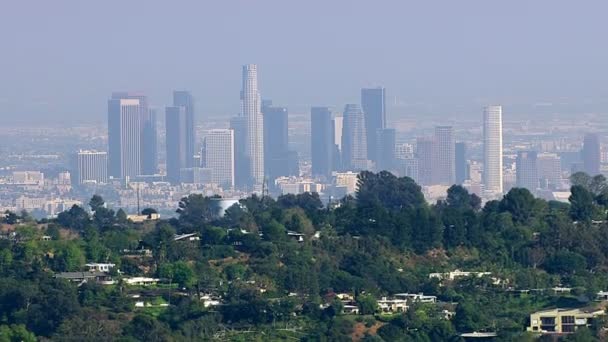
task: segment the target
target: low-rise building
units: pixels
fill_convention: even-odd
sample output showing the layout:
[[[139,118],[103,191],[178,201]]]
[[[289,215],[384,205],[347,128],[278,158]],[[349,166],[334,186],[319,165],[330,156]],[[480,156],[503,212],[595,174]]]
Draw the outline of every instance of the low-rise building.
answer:
[[[437,299],[437,297],[435,296],[431,296],[425,295],[422,293],[415,294],[403,293],[399,293],[401,294],[396,294],[393,296],[397,299],[401,299],[406,300],[411,302],[426,303],[436,303]]]
[[[88,268],[89,272],[110,272],[111,269],[115,267],[115,264],[111,263],[89,263],[85,265]]]
[[[605,310],[596,308],[567,309],[561,308],[556,308],[532,313],[530,316],[530,325],[526,330],[530,332],[536,332],[546,334],[552,334],[571,333],[575,332],[578,328],[591,326],[590,325],[593,319],[600,316],[605,315]]]
[[[409,306],[407,304],[407,300],[403,299],[392,298],[382,297],[377,303],[379,308],[382,313],[395,313],[406,312]]]

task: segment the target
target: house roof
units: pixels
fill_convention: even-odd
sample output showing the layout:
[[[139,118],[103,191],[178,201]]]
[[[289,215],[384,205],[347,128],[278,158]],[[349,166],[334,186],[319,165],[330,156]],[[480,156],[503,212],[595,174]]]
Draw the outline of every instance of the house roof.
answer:
[[[60,272],[55,275],[56,278],[67,279],[86,279],[106,276],[106,274],[102,272]]]

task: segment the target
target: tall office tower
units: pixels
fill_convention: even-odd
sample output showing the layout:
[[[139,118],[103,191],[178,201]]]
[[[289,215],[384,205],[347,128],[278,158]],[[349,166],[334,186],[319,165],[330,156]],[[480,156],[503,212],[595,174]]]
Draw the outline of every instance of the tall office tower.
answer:
[[[261,189],[264,182],[264,154],[263,131],[263,116],[261,112],[261,100],[258,88],[257,65],[253,64],[243,65],[242,72],[242,82],[241,101],[242,115],[247,119],[247,129],[246,154],[249,159],[249,175],[254,189]]]
[[[142,143],[142,175],[154,175],[158,173],[158,162],[157,139],[157,130],[156,109],[150,109],[145,111],[143,116]]]
[[[516,166],[516,186],[520,188],[525,188],[534,193],[538,189],[539,185],[539,173],[537,159],[537,153],[532,151],[520,151],[517,153]]]
[[[344,119],[341,115],[336,115],[333,120],[334,134],[334,138],[335,144],[340,152],[342,148],[342,143],[343,123]]]
[[[207,132],[204,143],[205,147],[205,153],[206,167],[211,169],[211,178],[212,182],[220,186],[224,189],[233,189],[235,184],[234,159],[234,132],[230,129],[215,129]]]
[[[274,179],[283,176],[287,176],[291,174],[289,169],[288,130],[288,111],[285,107],[263,106],[263,111],[264,121],[263,119],[264,133],[264,170],[269,183],[273,183]]]
[[[194,162],[196,135],[195,129],[194,106],[194,100],[190,92],[186,91],[173,91],[173,107],[184,107],[186,116],[185,135],[185,140],[186,144],[185,149],[186,161],[185,167],[191,167],[196,166]]]
[[[416,159],[418,159],[418,180],[421,185],[432,185],[436,184],[436,144],[434,138],[418,138],[416,144]]]
[[[408,177],[415,181],[415,182],[420,183],[419,174],[419,159],[411,157],[403,159],[397,160],[399,171],[399,175],[402,177]]]
[[[539,177],[541,181],[541,188],[546,188],[553,189],[557,190],[563,188],[562,169],[561,160],[560,156],[554,153],[543,153],[537,155],[537,159],[538,167]]]
[[[395,167],[396,153],[395,155],[396,147],[396,134],[395,129],[389,129],[385,128],[383,129],[378,129],[376,132],[376,159],[377,157],[376,166],[376,171],[393,171]]]
[[[237,116],[230,119],[230,129],[234,130],[235,152],[235,186],[239,189],[246,189],[250,183],[249,166],[249,159],[247,156],[247,119],[243,116]],[[205,159],[203,154],[203,160]],[[202,166],[206,168],[206,165]]]
[[[89,183],[102,184],[108,182],[108,156],[106,152],[88,151],[80,150],[76,156],[76,171],[75,169],[77,183],[78,185]]]
[[[142,174],[142,149],[141,145],[143,140],[142,127],[143,116],[142,113],[144,109],[139,99],[117,98],[114,97],[108,101],[108,125],[109,167],[108,172],[111,177],[123,179],[127,177],[134,177]]]
[[[167,180],[174,184],[180,183],[180,170],[184,168],[191,168],[188,162],[193,156],[189,155],[187,151],[188,147],[188,117],[186,107],[180,106],[166,107],[165,119],[166,135],[166,162]]]
[[[376,134],[377,130],[386,128],[386,113],[385,92],[385,88],[381,87],[376,88],[367,88],[361,89],[361,104],[365,117],[365,125],[367,140],[367,159],[368,159],[376,163],[378,162],[377,150],[378,152]]]
[[[469,178],[468,171],[468,165],[466,155],[466,143],[460,142],[455,144],[455,178],[456,184],[462,184]]]
[[[138,155],[140,160],[136,170],[131,167],[129,174],[123,175],[131,177],[139,175],[151,175],[156,174],[158,170],[157,159],[157,132],[155,111],[149,109],[147,97],[143,94],[131,92],[114,92],[110,101],[108,106],[108,122],[112,121],[114,125],[112,129],[115,138],[120,131],[124,132],[129,131],[129,139],[115,139],[117,145],[126,144],[128,140],[133,139],[136,134],[139,138],[138,146],[139,150]],[[137,100],[137,109],[132,108],[127,116],[132,117],[129,122],[119,122],[123,119],[117,119],[120,115],[120,105],[118,100]],[[128,144],[130,146],[126,147],[131,155],[137,153],[132,148],[132,144]],[[119,177],[117,173],[113,173],[119,169],[112,169],[109,176]],[[112,157],[112,152],[110,149],[110,168],[113,164]],[[139,121],[136,127],[134,120]],[[135,129],[139,131],[135,134]],[[110,102],[114,102],[111,106]],[[109,140],[111,139],[109,133]]]
[[[311,107],[311,149],[312,171],[312,176],[319,177],[329,180],[334,169],[333,165],[334,159],[334,150],[336,146],[334,136],[334,124],[332,121],[332,114],[328,107]]]
[[[356,171],[364,170],[368,169],[369,164],[367,156],[367,139],[364,116],[360,106],[355,104],[347,104],[344,109],[343,118],[342,147],[342,164],[346,169]]]
[[[483,178],[486,191],[501,194],[503,191],[503,164],[502,121],[502,106],[489,106],[484,109],[483,143],[484,145],[484,167]]]
[[[584,138],[583,147],[581,152],[583,161],[583,168],[586,173],[592,176],[600,174],[601,149],[599,136],[596,134],[587,134]]]
[[[436,155],[436,159],[437,163],[436,168],[436,180],[439,184],[448,185],[453,185],[455,181],[455,144],[453,130],[452,126],[437,126],[435,129]]]

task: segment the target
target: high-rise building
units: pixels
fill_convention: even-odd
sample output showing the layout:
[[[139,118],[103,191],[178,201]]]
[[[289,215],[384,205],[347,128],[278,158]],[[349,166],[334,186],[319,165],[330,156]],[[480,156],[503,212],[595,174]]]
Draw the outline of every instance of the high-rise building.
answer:
[[[416,142],[416,151],[415,155],[418,162],[418,182],[422,185],[434,185],[436,182],[436,144],[434,138],[425,137],[421,138],[418,138]]]
[[[263,127],[263,116],[261,112],[261,99],[258,87],[257,65],[253,64],[243,65],[242,72],[242,82],[241,101],[242,115],[247,119],[247,131],[246,154],[249,159],[249,173],[253,189],[261,189],[264,182],[264,158]]]
[[[355,104],[347,104],[344,109],[343,118],[342,149],[342,163],[344,168],[356,171],[368,169],[369,165],[367,154],[367,138],[365,126],[364,115],[359,105]]]
[[[114,92],[112,95],[112,100],[129,99],[138,100],[140,140],[139,146],[140,150],[140,168],[137,175],[152,175],[156,174],[158,170],[157,149],[157,134],[156,111],[148,107],[148,100],[146,96],[140,93],[132,92]],[[129,131],[136,128],[128,126]],[[110,159],[112,158],[111,151],[110,152]],[[132,177],[132,175],[127,176]]]
[[[499,194],[503,193],[503,154],[502,131],[502,106],[489,106],[484,109],[483,143],[484,155],[484,168],[483,177],[485,190],[492,193]]]
[[[343,122],[343,117],[341,113],[338,115],[334,116],[333,122],[334,132],[334,138],[335,144],[340,152],[342,148],[342,144]]]
[[[543,153],[537,155],[537,160],[539,177],[541,181],[541,188],[547,188],[557,190],[562,189],[563,178],[562,173],[562,164],[560,156],[554,153]]]
[[[587,134],[584,138],[583,147],[581,152],[583,161],[583,168],[586,173],[592,176],[597,175],[601,173],[601,149],[599,136],[596,134]]]
[[[436,182],[445,185],[453,185],[455,181],[455,143],[453,129],[451,126],[437,126],[435,129],[436,157]]]
[[[187,151],[188,145],[188,121],[186,107],[180,106],[166,107],[165,120],[166,118],[166,162],[167,180],[174,184],[180,183],[180,170],[183,168],[191,168],[188,162],[193,156],[189,155]]]
[[[462,184],[469,179],[467,158],[466,156],[467,152],[466,143],[460,142],[455,144],[455,178],[456,184]]]
[[[525,188],[534,193],[538,189],[539,185],[539,173],[537,159],[537,152],[531,151],[520,151],[517,153],[516,166],[516,186],[520,188]]]
[[[247,119],[243,116],[237,116],[230,119],[230,129],[234,130],[235,152],[235,186],[239,189],[245,189],[250,185],[249,160],[247,153]],[[203,153],[203,159],[205,154]]]
[[[395,164],[396,157],[395,153],[396,145],[396,134],[395,129],[384,128],[376,130],[376,171],[393,171],[396,165]]]
[[[264,167],[265,173],[269,183],[274,185],[274,180],[279,177],[290,175],[289,165],[288,134],[288,111],[286,107],[263,106],[264,126],[264,158],[265,162]]]
[[[76,155],[76,167],[75,169],[77,184],[81,185],[88,183],[103,184],[108,182],[108,156],[106,152],[90,151],[81,150]]]
[[[205,163],[207,168],[211,169],[211,181],[225,189],[232,189],[235,183],[234,162],[234,132],[230,129],[215,129],[207,132],[204,142],[205,148]]]
[[[407,157],[409,158],[399,159],[397,160],[399,172],[400,177],[408,177],[418,183],[420,182],[419,169],[419,158]]]
[[[154,175],[158,174],[158,163],[157,130],[156,109],[149,109],[144,111],[143,120],[142,139],[142,175]]]
[[[332,114],[328,107],[311,107],[311,149],[312,171],[312,175],[318,177],[323,177],[327,180],[329,180],[333,171],[334,151],[335,142],[334,137],[334,125],[332,121]]]
[[[377,130],[386,128],[386,113],[385,92],[385,88],[381,87],[375,88],[367,88],[361,89],[361,104],[365,119],[365,125],[367,141],[367,159],[377,163],[378,159],[377,152],[378,152],[376,135]]]
[[[185,163],[186,167],[190,168],[197,165],[194,164],[195,147],[196,135],[195,126],[194,103],[194,99],[190,92],[186,91],[173,91],[173,107],[184,107],[185,109],[186,120],[185,129],[185,137],[184,139],[186,144],[184,153],[187,157]]]
[[[135,177],[142,174],[142,144],[143,138],[142,129],[143,113],[144,109],[141,104],[139,99],[123,98],[113,98],[108,101],[108,130],[109,160],[109,176],[123,179],[127,177]]]

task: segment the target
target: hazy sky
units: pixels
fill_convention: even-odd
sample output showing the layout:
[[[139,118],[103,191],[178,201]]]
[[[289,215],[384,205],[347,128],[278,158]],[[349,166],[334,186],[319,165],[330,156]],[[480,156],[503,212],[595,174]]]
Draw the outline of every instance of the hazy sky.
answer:
[[[493,102],[512,104],[547,102],[584,103],[599,110],[607,106],[608,82],[608,1],[508,0],[383,1],[379,0],[234,0],[105,0],[101,1],[67,0],[40,1],[26,0],[5,0],[0,3],[0,115],[3,121],[66,120],[104,122],[106,113],[106,101],[113,90],[139,90],[148,94],[152,104],[163,107],[170,102],[172,89],[190,89],[197,98],[198,116],[235,114],[239,109],[240,64],[258,63],[262,95],[278,103],[294,107],[309,105],[338,105],[359,100],[359,89],[364,86],[385,85],[392,103],[396,96],[399,102],[420,105],[436,104],[463,108]]]

